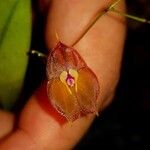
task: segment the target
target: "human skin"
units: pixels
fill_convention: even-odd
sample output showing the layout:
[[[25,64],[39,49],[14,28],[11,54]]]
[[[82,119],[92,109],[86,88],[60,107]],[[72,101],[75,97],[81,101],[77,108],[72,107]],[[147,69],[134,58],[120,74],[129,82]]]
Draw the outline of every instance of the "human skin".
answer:
[[[66,121],[56,112],[49,110],[53,107],[44,102],[47,96],[40,96],[46,91],[45,84],[32,95],[23,109],[18,119],[17,129],[13,130],[13,125],[14,119],[13,115],[4,112],[0,112],[0,119],[2,123],[0,125],[0,134],[1,138],[0,145],[0,150],[48,150],[52,149],[59,150],[65,150],[73,148],[87,131],[95,116],[94,114],[78,119],[71,123]],[[119,77],[122,57],[125,34],[125,22],[123,18],[113,13],[108,13],[108,14],[100,18],[85,35],[74,47],[83,58],[90,68],[94,71],[98,78],[100,84],[99,107],[100,113],[103,109],[111,103]],[[64,43],[70,46],[76,41],[98,10],[100,10],[109,5],[113,1],[85,0],[52,0],[49,8],[46,27],[45,28],[45,38],[48,49],[53,48],[56,44],[58,39],[56,38],[55,33],[57,32],[60,40]],[[120,2],[117,6],[119,10],[124,10],[124,4]],[[99,112],[99,118],[101,115]]]

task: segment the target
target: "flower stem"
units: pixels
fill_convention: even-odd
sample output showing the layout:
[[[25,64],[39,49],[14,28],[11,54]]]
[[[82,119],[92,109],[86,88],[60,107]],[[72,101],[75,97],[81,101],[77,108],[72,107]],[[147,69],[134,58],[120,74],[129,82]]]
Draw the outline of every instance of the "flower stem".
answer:
[[[71,45],[72,47],[76,44],[82,39],[92,26],[96,23],[98,19],[105,15],[107,12],[111,11],[118,14],[119,15],[132,19],[136,21],[143,22],[141,23],[146,23],[150,24],[150,20],[144,19],[146,18],[141,18],[136,16],[127,14],[123,12],[121,12],[117,10],[114,8],[121,0],[115,0],[108,8],[104,10],[100,13],[97,14],[99,15],[96,15],[92,22],[90,22],[87,26],[87,27],[83,32],[73,44]]]
[[[31,50],[29,53],[29,54],[36,55],[39,57],[43,58],[47,58],[47,54],[46,56],[45,54],[40,52],[36,50]]]
[[[110,10],[108,11],[111,11],[118,14],[119,15],[124,16],[133,20],[138,21],[143,23],[147,23],[150,24],[150,20],[144,19],[146,18],[141,18],[136,16],[127,14],[119,11],[112,7],[108,9]]]
[[[90,22],[87,26],[87,27],[83,32],[73,44],[71,45],[72,47],[76,44],[82,39],[92,26],[96,23],[98,19],[105,15],[109,10],[109,9],[114,7],[122,0],[116,0],[108,7],[109,8],[104,10],[100,13],[97,13],[99,14],[95,16],[95,18],[91,21],[93,22]]]

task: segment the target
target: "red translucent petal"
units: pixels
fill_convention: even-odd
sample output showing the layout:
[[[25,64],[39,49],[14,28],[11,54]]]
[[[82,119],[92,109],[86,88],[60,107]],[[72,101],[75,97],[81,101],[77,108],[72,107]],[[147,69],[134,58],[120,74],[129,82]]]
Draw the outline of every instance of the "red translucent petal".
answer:
[[[68,120],[73,121],[83,115],[87,115],[89,113],[94,113],[96,114],[98,112],[97,99],[99,91],[99,86],[98,81],[96,77],[92,71],[88,68],[84,68],[79,71],[79,75],[77,83],[77,92],[74,87],[70,88],[70,89],[72,93],[71,95],[65,84],[63,83],[58,79],[52,79],[52,81],[50,82],[48,82],[48,94],[52,104],[56,109],[59,112],[67,118]]]
[[[76,96],[77,94],[78,103],[83,114],[92,113],[97,113],[98,111],[98,107],[97,100],[99,92],[99,83],[97,78],[93,72],[88,68],[84,68],[79,71],[79,75],[77,83],[77,92]]]
[[[63,115],[69,120],[72,121],[79,117],[79,108],[75,95],[71,95],[64,84],[59,80],[58,79],[54,79],[52,82],[48,82],[48,93],[49,99],[50,99],[52,104],[58,112],[59,112]]]
[[[66,71],[71,68],[72,69],[76,69],[78,70],[84,67],[86,67],[86,64],[77,51],[72,48],[65,45],[60,42],[56,45],[56,46],[52,51],[48,58],[47,63],[47,75],[48,79],[50,79],[54,78],[59,77],[60,73],[64,71],[65,69]]]
[[[91,113],[95,113],[95,115],[98,111],[98,106],[97,102],[99,91],[99,84],[98,80],[96,76],[92,71],[86,64],[79,54],[76,50],[65,45],[60,42],[59,42],[55,48],[53,50],[49,56],[47,62],[47,75],[48,79],[47,92],[50,100],[55,109],[67,118],[68,120],[73,121],[82,116]],[[66,77],[70,70],[72,70],[72,75],[75,75],[76,79],[74,77],[75,81],[74,86],[71,86],[67,85],[65,78]],[[62,73],[66,73],[64,77]]]

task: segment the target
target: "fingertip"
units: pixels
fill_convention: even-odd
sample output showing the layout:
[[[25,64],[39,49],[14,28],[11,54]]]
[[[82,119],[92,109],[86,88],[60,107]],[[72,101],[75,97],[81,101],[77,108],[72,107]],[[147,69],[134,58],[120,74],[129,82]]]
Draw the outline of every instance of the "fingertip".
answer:
[[[11,133],[14,127],[15,118],[13,114],[12,113],[0,110],[0,121],[1,119],[0,127],[1,131],[0,129],[0,139],[4,138],[6,136],[10,133]]]

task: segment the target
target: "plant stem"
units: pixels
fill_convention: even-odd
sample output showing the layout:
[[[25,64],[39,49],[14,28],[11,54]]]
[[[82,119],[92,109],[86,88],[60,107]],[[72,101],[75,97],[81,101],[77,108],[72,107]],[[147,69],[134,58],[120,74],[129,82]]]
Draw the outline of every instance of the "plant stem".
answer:
[[[100,18],[106,14],[109,10],[109,9],[114,7],[122,0],[116,0],[108,7],[109,8],[104,10],[100,13],[97,14],[99,15],[96,15],[92,22],[90,22],[87,26],[87,27],[83,32],[71,46],[72,46],[72,47],[80,41],[85,35],[89,30],[98,20]]]
[[[124,16],[133,20],[140,21],[138,22],[146,23],[150,24],[150,20],[144,19],[146,18],[141,18],[136,16],[127,14],[119,11],[112,7],[108,9],[110,10],[108,11],[111,11],[118,14],[119,15]]]
[[[118,14],[119,15],[132,19],[143,23],[147,23],[150,24],[150,20],[148,20],[144,18],[137,17],[133,15],[125,14],[127,13],[121,12],[119,11],[114,8],[121,0],[115,0],[108,8],[104,10],[100,13],[97,14],[99,15],[96,15],[92,22],[87,25],[87,27],[83,32],[73,44],[71,45],[72,47],[80,41],[90,29],[98,20],[100,18],[104,15],[109,11],[111,11]]]
[[[45,54],[40,52],[36,50],[30,50],[32,51],[28,53],[31,54],[39,56],[37,57],[47,58],[47,54],[46,56]]]
[[[117,0],[107,8],[110,10],[112,8],[113,8],[122,0]]]

